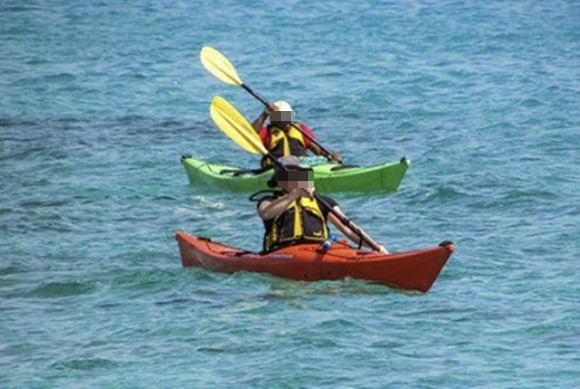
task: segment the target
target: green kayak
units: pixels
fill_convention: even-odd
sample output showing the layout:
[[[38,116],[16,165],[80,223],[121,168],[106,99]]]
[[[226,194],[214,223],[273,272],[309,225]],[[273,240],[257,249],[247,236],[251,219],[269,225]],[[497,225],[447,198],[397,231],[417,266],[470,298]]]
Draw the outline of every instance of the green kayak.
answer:
[[[346,191],[396,191],[400,184],[410,164],[409,159],[403,158],[399,161],[370,167],[349,166],[345,167],[333,162],[317,162],[313,163],[303,162],[302,166],[309,166],[313,168],[316,188],[318,192],[327,193]],[[254,170],[244,170],[239,168],[195,160],[189,156],[183,156],[181,161],[186,171],[191,184],[204,185],[218,189],[240,192],[249,192],[267,189],[267,181],[272,177],[272,170],[262,171],[258,169]]]

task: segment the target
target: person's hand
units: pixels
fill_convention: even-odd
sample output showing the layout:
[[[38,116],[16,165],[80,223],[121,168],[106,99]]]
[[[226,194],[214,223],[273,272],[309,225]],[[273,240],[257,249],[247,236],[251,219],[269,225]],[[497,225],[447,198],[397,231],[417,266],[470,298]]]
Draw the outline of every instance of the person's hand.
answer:
[[[295,198],[293,199],[297,200],[302,197],[308,197],[312,199],[314,196],[315,189],[313,188],[298,188],[293,190],[289,193]]]
[[[342,163],[342,158],[340,154],[338,152],[334,151],[330,154],[331,159],[337,162]]]
[[[315,190],[314,188],[301,188],[305,194],[305,196],[311,198],[309,199],[313,199],[314,198],[314,194]]]
[[[270,115],[272,111],[276,111],[278,108],[275,104],[268,102],[268,106],[264,109],[264,113],[267,117],[268,116]]]

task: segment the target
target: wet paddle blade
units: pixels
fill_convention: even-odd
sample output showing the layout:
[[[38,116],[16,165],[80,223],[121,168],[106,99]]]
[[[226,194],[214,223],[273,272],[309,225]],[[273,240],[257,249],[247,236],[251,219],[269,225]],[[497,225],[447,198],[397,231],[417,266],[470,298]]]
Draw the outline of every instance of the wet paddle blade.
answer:
[[[241,86],[242,82],[233,66],[224,55],[212,47],[206,46],[201,49],[200,58],[203,65],[208,71],[221,81],[231,84]]]

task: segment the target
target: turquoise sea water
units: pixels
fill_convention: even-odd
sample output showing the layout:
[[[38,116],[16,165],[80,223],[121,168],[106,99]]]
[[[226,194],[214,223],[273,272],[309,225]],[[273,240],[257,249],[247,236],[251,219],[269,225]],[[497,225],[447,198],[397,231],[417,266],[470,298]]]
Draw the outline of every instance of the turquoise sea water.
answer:
[[[43,387],[525,387],[580,387],[579,225],[580,205],[580,9],[578,1],[398,1],[374,2],[126,1],[2,0],[0,10],[0,388]],[[178,159],[185,153],[201,159],[253,167],[259,159],[240,150],[213,127],[207,112],[212,96],[222,94],[252,120],[261,110],[260,104],[240,89],[220,83],[202,68],[197,57],[202,45],[212,45],[228,55],[244,80],[267,99],[291,101],[301,120],[313,128],[324,145],[340,151],[348,162],[371,165],[407,156],[413,162],[397,194],[364,196],[348,194],[334,196],[346,213],[392,251],[424,248],[449,238],[458,248],[429,294],[405,293],[360,281],[300,283],[257,274],[226,275],[182,268],[174,235],[178,228],[244,248],[259,250],[262,228],[252,205],[241,195],[208,192],[206,188],[190,186]]]

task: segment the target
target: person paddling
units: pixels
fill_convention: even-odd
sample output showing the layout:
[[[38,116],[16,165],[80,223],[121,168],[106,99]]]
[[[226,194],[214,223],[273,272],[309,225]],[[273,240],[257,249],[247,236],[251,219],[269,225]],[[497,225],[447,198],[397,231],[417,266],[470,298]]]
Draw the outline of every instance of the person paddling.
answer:
[[[300,160],[295,157],[285,157],[279,160],[286,170],[276,167],[274,174],[268,186],[281,188],[277,191],[273,191],[273,195],[262,197],[258,203],[258,213],[264,223],[265,230],[263,248],[266,253],[290,245],[305,243],[321,243],[329,239],[329,231],[327,223],[329,221],[346,236],[357,245],[371,247],[367,241],[379,248],[379,252],[388,253],[384,246],[379,245],[367,234],[352,222],[353,227],[359,229],[361,234],[366,238],[367,242],[362,242],[360,237],[350,228],[346,225],[323,204],[316,199],[314,195],[315,190],[314,186],[312,169],[303,168],[299,166]],[[320,196],[334,211],[346,218],[340,209],[336,201],[326,196]]]
[[[268,103],[268,105],[258,118],[253,122],[252,126],[261,138],[262,142],[272,155],[278,158],[290,156],[296,156],[298,157],[307,156],[307,149],[317,155],[325,155],[322,149],[308,138],[315,138],[314,132],[305,124],[294,122],[294,112],[290,104],[284,101],[279,101],[275,103]],[[336,152],[332,152],[330,158],[338,162],[343,162],[340,154]],[[261,160],[262,167],[269,167],[273,163],[266,157]],[[264,127],[264,124],[269,116],[270,124]],[[295,128],[292,123],[301,129],[299,130]]]

